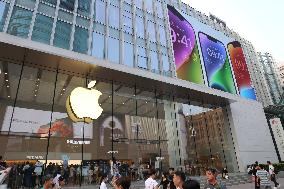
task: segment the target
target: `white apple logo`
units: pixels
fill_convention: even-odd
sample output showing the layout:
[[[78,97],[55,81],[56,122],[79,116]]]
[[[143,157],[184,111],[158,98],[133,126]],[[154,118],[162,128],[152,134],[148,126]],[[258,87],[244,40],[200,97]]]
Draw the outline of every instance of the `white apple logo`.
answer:
[[[78,87],[73,90],[70,95],[67,99],[66,102],[66,106],[67,112],[71,120],[75,122],[80,122],[78,121],[90,123],[93,122],[91,121],[98,118],[101,114],[103,110],[100,106],[98,102],[99,97],[103,94],[99,91],[91,88],[95,85],[96,81],[92,81],[88,84],[88,88]]]

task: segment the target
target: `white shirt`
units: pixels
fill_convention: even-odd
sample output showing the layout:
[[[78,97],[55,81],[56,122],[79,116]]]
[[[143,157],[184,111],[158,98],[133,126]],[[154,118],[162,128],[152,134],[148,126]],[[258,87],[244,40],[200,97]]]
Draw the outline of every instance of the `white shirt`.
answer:
[[[101,184],[99,189],[107,189],[107,187],[104,181],[101,183]]]
[[[274,174],[274,166],[273,165],[269,165],[269,173],[270,175]]]
[[[158,185],[157,181],[153,179],[150,177],[145,181],[145,189],[153,189]]]

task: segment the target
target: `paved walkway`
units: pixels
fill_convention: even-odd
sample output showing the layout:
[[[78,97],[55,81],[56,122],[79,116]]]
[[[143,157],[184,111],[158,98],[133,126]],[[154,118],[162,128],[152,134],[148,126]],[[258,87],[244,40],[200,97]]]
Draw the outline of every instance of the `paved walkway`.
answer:
[[[246,184],[231,186],[227,188],[229,189],[255,189],[254,184],[255,183],[249,183],[251,184]],[[280,183],[281,185],[282,186],[277,189],[284,189],[284,178],[281,178],[277,180],[279,184]]]
[[[254,189],[254,183],[250,183],[248,184],[244,184],[232,186],[226,187],[229,189]],[[89,186],[75,187],[65,187],[63,188],[70,189],[99,189],[99,186],[97,185],[87,185]],[[139,182],[139,186],[133,185],[130,187],[133,189],[144,189],[142,181],[140,184]],[[277,189],[284,189],[284,178],[279,178],[278,181],[281,185],[282,186]],[[112,187],[108,186],[109,189],[112,189]]]

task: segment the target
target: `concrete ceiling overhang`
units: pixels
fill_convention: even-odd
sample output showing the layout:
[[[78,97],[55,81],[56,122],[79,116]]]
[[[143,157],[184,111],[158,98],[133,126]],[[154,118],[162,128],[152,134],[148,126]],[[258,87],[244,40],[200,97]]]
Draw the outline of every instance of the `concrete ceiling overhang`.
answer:
[[[187,103],[194,105],[201,105],[205,107],[224,106],[237,101],[241,99],[238,96],[210,88],[204,85],[199,85],[185,81],[152,73],[146,70],[142,70],[125,66],[126,65],[112,63],[106,60],[97,59],[94,57],[51,46],[5,34],[0,32],[0,56],[1,60],[9,61],[20,64],[24,63],[26,65],[42,67],[49,70],[52,70],[85,77],[87,76],[94,79],[102,80],[130,86],[136,85],[139,88],[149,91],[156,91],[156,93],[164,97],[168,96],[178,102]]]

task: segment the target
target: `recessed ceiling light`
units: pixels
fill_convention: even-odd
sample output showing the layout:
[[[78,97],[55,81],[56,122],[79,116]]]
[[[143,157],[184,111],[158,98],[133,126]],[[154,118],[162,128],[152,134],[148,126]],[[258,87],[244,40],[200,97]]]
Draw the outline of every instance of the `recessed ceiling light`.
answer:
[[[8,79],[5,80],[8,81]]]
[[[7,85],[7,88],[9,88],[9,85]]]
[[[7,97],[10,98],[10,96]]]
[[[38,96],[36,94],[33,96]]]
[[[9,73],[6,72],[3,74],[7,75]]]
[[[65,88],[61,89],[64,91],[65,91]]]

